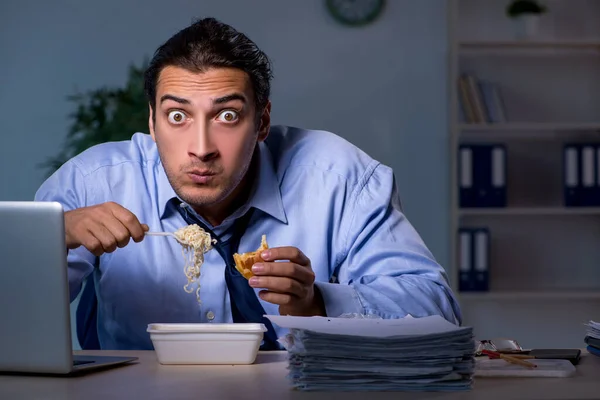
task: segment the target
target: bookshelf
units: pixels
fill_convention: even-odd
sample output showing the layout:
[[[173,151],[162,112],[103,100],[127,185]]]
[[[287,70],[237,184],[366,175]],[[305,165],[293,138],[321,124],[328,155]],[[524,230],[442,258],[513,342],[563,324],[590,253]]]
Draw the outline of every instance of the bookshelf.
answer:
[[[600,40],[499,40],[495,41],[487,40],[465,40],[458,43],[459,48],[463,51],[476,50],[484,50],[486,51],[500,49],[508,51],[514,51],[524,49],[531,49],[538,50],[543,49],[566,50],[591,50],[600,51]]]
[[[495,301],[499,300],[506,301],[519,302],[525,300],[547,300],[551,301],[572,300],[583,300],[587,299],[594,300],[600,300],[600,292],[594,291],[582,291],[560,290],[550,292],[546,291],[507,291],[479,292],[464,293],[462,297],[463,301],[476,301],[480,302],[489,301]]]
[[[464,132],[540,132],[544,133],[553,132],[565,132],[576,131],[580,132],[600,130],[600,122],[596,123],[511,123],[489,124],[460,124],[459,129]],[[600,134],[596,133],[597,134],[600,138]]]
[[[474,326],[476,336],[481,339],[500,337],[514,338],[526,347],[582,347],[586,320],[600,318],[600,204],[586,207],[567,207],[564,201],[563,151],[566,143],[600,144],[600,23],[600,0],[542,0],[549,10],[540,21],[539,30],[533,38],[521,39],[515,37],[511,21],[505,14],[506,0],[452,0],[448,2],[449,73],[450,179],[451,183],[450,216],[452,264],[448,269],[451,283],[460,301],[465,324]],[[459,149],[464,144],[499,144],[505,148],[506,205],[501,207],[460,207],[461,159]],[[460,291],[461,246],[460,228],[485,228],[489,230],[488,265],[488,289],[480,291]],[[471,104],[470,111],[464,108],[469,88],[479,91],[479,105]],[[461,80],[465,75],[471,76],[471,81]],[[600,192],[600,175],[597,181]]]
[[[459,209],[458,212],[459,216],[526,216],[543,215],[547,216],[576,215],[581,215],[600,216],[600,207],[571,207],[573,208],[558,206],[553,207],[516,207],[494,208],[486,208],[478,209],[474,208],[468,209]]]

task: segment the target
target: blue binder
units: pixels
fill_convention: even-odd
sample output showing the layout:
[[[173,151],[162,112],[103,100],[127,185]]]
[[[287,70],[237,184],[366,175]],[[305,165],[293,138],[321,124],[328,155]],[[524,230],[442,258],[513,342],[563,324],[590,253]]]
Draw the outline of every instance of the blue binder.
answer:
[[[576,144],[565,144],[563,150],[563,176],[564,198],[564,204],[568,207],[575,207],[580,205],[580,163],[579,146]]]
[[[459,207],[474,207],[477,203],[476,199],[477,197],[477,189],[474,182],[473,149],[469,146],[464,145],[459,147],[458,164],[458,174],[459,196]]]
[[[506,177],[507,173],[506,150],[504,144],[484,144],[472,145],[464,144],[459,146],[459,174],[458,178],[459,186],[459,201],[460,207],[468,208],[477,207],[506,207],[507,201]]]
[[[563,149],[563,179],[564,205],[567,207],[587,207],[600,205],[600,158],[599,156],[600,148],[597,144],[575,143],[566,143]]]
[[[490,253],[490,236],[488,228],[477,228],[473,230],[473,244],[474,254],[473,261],[474,289],[476,291],[489,291],[489,275]]]
[[[458,264],[459,266],[459,291],[463,292],[475,290],[475,283],[473,263],[474,254],[472,229],[462,228],[458,230],[459,258]]]
[[[490,246],[490,234],[488,228],[481,227],[479,228],[459,228],[459,291],[465,292],[472,291],[489,291],[489,285]]]
[[[593,195],[595,200],[594,202],[594,206],[600,206],[600,144],[594,144],[595,162],[595,166],[594,170],[595,174],[595,187],[593,190]]]
[[[596,146],[593,144],[582,144],[580,150],[580,158],[581,184],[580,188],[581,192],[581,206],[594,206],[598,204],[597,200],[596,191]]]

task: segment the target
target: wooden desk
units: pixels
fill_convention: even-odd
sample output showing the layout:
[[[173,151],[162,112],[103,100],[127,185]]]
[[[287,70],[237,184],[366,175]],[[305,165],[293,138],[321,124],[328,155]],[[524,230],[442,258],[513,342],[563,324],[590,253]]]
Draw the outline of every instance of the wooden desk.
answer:
[[[486,400],[533,399],[600,399],[600,358],[584,353],[576,376],[569,378],[522,378],[518,379],[482,378],[476,380],[470,392],[437,392],[422,393],[400,392],[376,393],[354,392],[337,393],[319,392],[299,392],[292,390],[286,378],[286,352],[260,352],[254,365],[240,366],[166,366],[158,364],[154,352],[149,351],[105,352],[95,352],[87,351],[80,354],[128,355],[140,357],[138,363],[76,377],[40,377],[0,375],[0,399],[12,400],[21,399],[80,399],[89,400],[104,399],[165,400],[188,399],[200,400],[259,399],[267,400],[296,399],[401,399],[482,399]]]

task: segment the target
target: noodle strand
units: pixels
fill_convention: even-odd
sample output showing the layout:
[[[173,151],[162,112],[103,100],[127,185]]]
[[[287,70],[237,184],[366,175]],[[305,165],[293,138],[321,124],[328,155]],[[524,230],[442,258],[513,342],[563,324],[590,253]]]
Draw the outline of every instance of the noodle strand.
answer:
[[[192,224],[177,230],[174,234],[181,241],[182,249],[182,254],[185,260],[184,271],[188,282],[184,285],[184,289],[187,293],[191,293],[195,290],[191,286],[195,283],[197,287],[195,291],[198,303],[201,304],[200,295],[200,268],[204,261],[204,253],[212,249],[212,245],[217,241],[211,238],[210,234],[205,231],[197,224]]]

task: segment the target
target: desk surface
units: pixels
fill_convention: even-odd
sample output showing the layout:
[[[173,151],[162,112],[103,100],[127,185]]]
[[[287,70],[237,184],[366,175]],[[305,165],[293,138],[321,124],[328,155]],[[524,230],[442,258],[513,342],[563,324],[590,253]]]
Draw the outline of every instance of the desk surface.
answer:
[[[575,377],[566,378],[477,378],[470,392],[436,392],[423,393],[399,392],[377,393],[353,392],[338,393],[318,392],[300,392],[292,390],[286,378],[286,352],[260,352],[255,364],[231,366],[175,366],[159,365],[153,351],[103,351],[85,351],[78,354],[122,355],[140,357],[137,363],[76,377],[41,377],[0,375],[0,399],[81,399],[85,400],[127,398],[143,400],[163,399],[320,399],[341,398],[345,400],[360,399],[465,399],[505,400],[514,399],[600,399],[600,358],[584,353]]]

